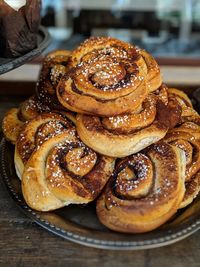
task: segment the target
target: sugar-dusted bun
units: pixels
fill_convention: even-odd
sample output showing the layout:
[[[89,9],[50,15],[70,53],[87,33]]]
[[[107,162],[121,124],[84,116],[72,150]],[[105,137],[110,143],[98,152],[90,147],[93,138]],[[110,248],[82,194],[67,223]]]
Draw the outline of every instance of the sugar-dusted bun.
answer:
[[[37,84],[36,89],[37,95],[41,102],[48,106],[52,109],[64,109],[60,103],[59,102],[56,95],[56,88],[62,76],[68,72],[69,68],[69,64],[70,56],[71,52],[67,50],[55,50],[46,55],[44,59],[42,67],[39,76],[39,80]]]
[[[76,134],[75,128],[61,118],[56,118],[58,115],[53,115],[52,120],[46,119],[44,114],[40,116],[43,117],[43,123],[34,128],[32,124],[37,124],[38,118],[34,121],[30,121],[26,126],[26,128],[20,135],[21,140],[26,139],[26,143],[17,148],[24,161],[26,161],[22,177],[22,190],[26,203],[32,208],[39,211],[46,211],[53,210],[71,204],[78,204],[87,203],[95,199],[102,190],[113,171],[115,159],[113,158],[102,156],[93,151],[80,141]],[[32,150],[26,151],[25,146],[32,141]],[[34,136],[31,135],[34,131]],[[37,146],[33,147],[34,143]],[[22,149],[20,153],[20,148]]]
[[[18,136],[20,132],[25,121],[29,120],[33,118],[41,113],[49,111],[49,108],[41,103],[37,98],[36,96],[32,96],[26,100],[22,103],[21,104],[19,108],[13,108],[8,111],[5,115],[3,119],[2,127],[5,138],[10,142],[14,144],[15,144]]]
[[[185,190],[184,182],[185,166],[185,157],[183,152],[179,149],[163,142],[159,142],[153,145],[146,150],[134,155],[125,158],[118,162],[113,175],[102,194],[97,201],[97,215],[100,221],[107,227],[118,232],[135,233],[141,233],[150,231],[165,223],[178,209],[184,196]]]
[[[181,111],[177,101],[175,100],[170,100],[168,104],[161,101],[162,97],[161,95],[165,93],[165,89],[163,86],[158,94],[159,95],[151,94],[149,95],[144,102],[140,110],[135,113],[107,118],[100,118],[100,117],[77,114],[77,130],[80,137],[83,142],[96,151],[102,154],[115,157],[124,157],[138,152],[148,146],[158,141],[164,137],[169,128],[173,128],[179,120]]]
[[[70,129],[75,132],[75,129],[71,121],[71,117],[68,116],[68,113],[64,114],[57,113],[44,113],[35,117],[31,120],[26,122],[22,128],[20,133],[17,139],[15,149],[15,165],[16,171],[20,179],[23,173],[26,164],[35,149],[40,147],[41,144],[51,137],[66,131],[66,130]]]
[[[38,115],[45,112],[50,112],[50,108],[42,103],[43,102],[40,102],[36,95],[33,95],[26,100],[20,104],[19,109],[19,118],[20,116],[22,121],[26,121],[32,119]]]
[[[75,67],[79,64],[93,60],[98,59],[105,55],[113,57],[117,57],[122,60],[128,58],[132,59],[139,68],[143,71],[143,75],[147,83],[148,89],[149,92],[153,92],[161,86],[162,82],[162,78],[160,73],[160,69],[158,65],[153,56],[143,49],[136,47],[134,53],[133,47],[127,43],[121,41],[113,38],[107,37],[103,37],[95,38],[93,37],[87,40],[76,49],[72,53],[71,66]]]
[[[145,99],[148,93],[148,89],[147,88],[150,83],[147,78],[148,74],[148,68],[145,61],[137,48],[126,43],[113,38],[100,37],[98,38],[91,38],[87,40],[71,53],[71,65],[72,69],[64,76],[62,78],[57,87],[57,95],[60,102],[63,106],[73,111],[81,113],[108,117],[131,112],[137,109]],[[159,81],[157,89],[161,83]]]
[[[200,191],[200,126],[192,122],[186,122],[178,127],[169,131],[164,140],[172,145],[182,149],[186,156],[186,165],[185,180],[185,184],[186,190],[185,195],[180,207],[181,208],[185,207],[190,204]]]

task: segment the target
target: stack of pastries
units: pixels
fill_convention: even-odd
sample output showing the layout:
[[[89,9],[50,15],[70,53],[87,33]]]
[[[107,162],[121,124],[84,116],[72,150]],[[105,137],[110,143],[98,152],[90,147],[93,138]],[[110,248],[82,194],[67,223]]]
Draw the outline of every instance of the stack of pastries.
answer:
[[[21,104],[19,108],[11,109],[5,116],[3,122],[3,131],[6,139],[15,145],[15,164],[16,172],[20,179],[24,198],[27,204],[32,208],[39,211],[51,211],[72,204],[86,204],[92,201],[96,202],[96,212],[100,222],[110,229],[120,232],[131,233],[148,232],[160,226],[170,219],[179,209],[185,207],[191,203],[200,191],[200,116],[193,108],[191,101],[185,93],[175,88],[169,88],[163,82],[159,67],[154,58],[144,50],[116,39],[107,37],[93,37],[84,42],[71,52],[63,50],[53,51],[45,57],[36,88],[36,94]]]

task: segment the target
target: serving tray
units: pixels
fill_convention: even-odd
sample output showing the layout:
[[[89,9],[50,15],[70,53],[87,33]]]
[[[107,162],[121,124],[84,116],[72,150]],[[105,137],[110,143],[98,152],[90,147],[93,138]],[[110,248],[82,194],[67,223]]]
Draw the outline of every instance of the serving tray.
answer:
[[[170,221],[159,228],[148,233],[140,234],[122,234],[108,230],[98,220],[95,210],[95,204],[94,202],[88,205],[73,205],[51,212],[37,212],[28,207],[25,202],[22,195],[20,181],[17,177],[15,171],[13,158],[14,156],[14,147],[3,138],[0,144],[0,173],[5,184],[12,198],[25,214],[42,227],[47,230],[61,237],[87,246],[106,249],[125,250],[135,250],[159,247],[174,243],[192,234],[200,228],[200,196],[196,198],[194,202],[188,207],[177,212],[177,213]]]
[[[20,57],[14,58],[4,58],[0,57],[0,74],[2,74],[12,70],[20,66],[38,56],[45,50],[50,43],[51,39],[50,35],[45,27],[40,26],[39,31],[37,36],[38,42],[38,46],[34,49],[24,55]]]

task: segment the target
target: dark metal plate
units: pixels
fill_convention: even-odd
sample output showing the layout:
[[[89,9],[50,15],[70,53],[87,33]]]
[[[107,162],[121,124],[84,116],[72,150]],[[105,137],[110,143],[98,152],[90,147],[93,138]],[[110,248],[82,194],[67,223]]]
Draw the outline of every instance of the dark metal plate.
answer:
[[[17,177],[15,171],[13,158],[14,154],[14,147],[4,140],[3,138],[0,145],[0,172],[4,182],[7,187],[9,192],[14,200],[25,214],[42,227],[51,232],[68,240],[88,246],[106,249],[129,250],[145,249],[159,247],[166,245],[171,244],[189,236],[200,228],[200,197],[197,197],[193,203],[185,209],[178,212],[170,221],[159,228],[151,232],[142,234],[122,234],[110,231],[100,224],[95,213],[95,202],[85,206],[73,205],[52,212],[37,212],[29,208],[24,201],[21,191],[20,181]]]
[[[38,56],[45,50],[50,43],[51,38],[49,33],[48,32],[44,27],[40,26],[37,38],[38,38],[38,44],[37,48],[36,48],[22,56],[17,58],[4,58],[0,57],[0,74],[2,74],[12,70],[20,66]]]

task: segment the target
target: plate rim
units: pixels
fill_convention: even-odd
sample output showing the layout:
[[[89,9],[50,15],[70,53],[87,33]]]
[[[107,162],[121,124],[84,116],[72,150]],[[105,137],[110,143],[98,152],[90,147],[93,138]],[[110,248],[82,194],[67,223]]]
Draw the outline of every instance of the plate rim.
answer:
[[[11,60],[5,63],[1,64],[0,65],[0,75],[3,74],[4,74],[21,66],[27,62],[38,56],[47,48],[51,41],[51,36],[47,29],[44,26],[40,25],[39,30],[37,36],[42,36],[42,40],[38,45],[37,47],[23,55],[19,57],[13,58],[7,58]]]
[[[177,231],[177,232],[169,234],[166,236],[147,240],[139,241],[117,241],[94,239],[83,235],[79,235],[71,231],[67,231],[59,227],[55,224],[53,224],[47,220],[42,218],[39,212],[33,210],[25,203],[23,199],[14,189],[7,174],[6,167],[4,163],[5,161],[6,146],[8,143],[3,136],[0,143],[0,174],[9,194],[10,194],[15,203],[26,216],[46,230],[50,231],[52,233],[65,239],[85,246],[102,249],[113,250],[140,250],[156,248],[166,246],[175,243],[184,239],[200,229],[200,214],[194,222],[190,225],[183,229]]]

